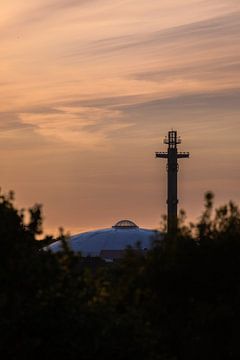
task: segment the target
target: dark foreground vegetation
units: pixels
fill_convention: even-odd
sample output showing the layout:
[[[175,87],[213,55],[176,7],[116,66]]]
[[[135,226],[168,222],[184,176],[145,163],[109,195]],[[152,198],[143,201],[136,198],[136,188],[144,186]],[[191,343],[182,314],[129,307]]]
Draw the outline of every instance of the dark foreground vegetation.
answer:
[[[154,248],[144,255],[129,250],[121,262],[105,266],[97,258],[94,264],[72,254],[67,247],[62,234],[65,251],[61,254],[56,255],[39,250],[41,243],[36,239],[42,227],[41,208],[35,205],[29,212],[28,221],[24,220],[24,213],[14,209],[12,195],[0,197],[0,283],[0,346],[2,358],[7,359],[106,359],[152,359],[173,360],[240,359],[240,215],[236,206],[232,203],[213,211],[213,197],[209,192],[205,198],[205,209],[198,223],[187,227],[182,224],[176,240],[168,239],[160,244],[156,241]],[[50,237],[43,242],[51,242]]]

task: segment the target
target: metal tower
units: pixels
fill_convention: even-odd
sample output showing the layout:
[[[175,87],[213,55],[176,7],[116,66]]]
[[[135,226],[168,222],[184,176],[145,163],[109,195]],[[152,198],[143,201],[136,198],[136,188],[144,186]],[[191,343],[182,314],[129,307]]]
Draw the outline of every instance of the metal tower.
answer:
[[[168,211],[168,233],[175,237],[177,230],[177,206],[178,202],[177,187],[177,174],[179,167],[177,159],[182,158],[189,158],[189,152],[178,152],[177,144],[181,144],[181,138],[177,135],[177,131],[168,131],[168,136],[166,136],[163,143],[168,145],[168,152],[156,152],[156,158],[165,158],[169,161],[167,162],[168,182],[168,197],[167,201]]]

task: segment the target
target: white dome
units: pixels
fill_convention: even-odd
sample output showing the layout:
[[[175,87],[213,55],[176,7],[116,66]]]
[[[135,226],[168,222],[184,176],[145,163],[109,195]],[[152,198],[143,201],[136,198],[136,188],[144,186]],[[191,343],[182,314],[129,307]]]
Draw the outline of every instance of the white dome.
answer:
[[[130,246],[136,249],[139,243],[141,250],[146,250],[150,248],[156,234],[155,231],[140,228],[135,224],[128,220],[122,220],[110,229],[104,229],[88,232],[78,234],[73,236],[68,240],[68,244],[71,250],[75,252],[80,252],[84,256],[99,256],[106,259],[110,259],[122,257],[124,250]],[[58,241],[46,247],[53,252],[61,251],[61,241]]]

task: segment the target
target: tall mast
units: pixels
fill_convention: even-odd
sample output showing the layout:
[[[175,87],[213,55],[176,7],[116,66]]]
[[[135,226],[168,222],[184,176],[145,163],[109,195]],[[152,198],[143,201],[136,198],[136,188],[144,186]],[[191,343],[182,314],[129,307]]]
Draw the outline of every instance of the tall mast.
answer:
[[[189,152],[178,152],[177,145],[181,144],[181,138],[177,135],[177,131],[172,130],[168,132],[168,136],[166,136],[163,143],[168,145],[168,152],[156,152],[156,158],[163,158],[167,159],[168,186],[168,196],[167,200],[168,216],[167,218],[168,232],[169,235],[175,236],[177,232],[177,221],[178,189],[178,181],[177,174],[179,169],[178,160],[180,158],[189,158]]]

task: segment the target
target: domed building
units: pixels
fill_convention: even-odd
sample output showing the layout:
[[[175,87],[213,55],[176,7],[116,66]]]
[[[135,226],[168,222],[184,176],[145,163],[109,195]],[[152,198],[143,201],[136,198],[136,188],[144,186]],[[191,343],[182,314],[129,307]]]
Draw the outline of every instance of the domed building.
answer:
[[[94,257],[100,257],[105,260],[110,261],[118,259],[122,257],[127,247],[130,247],[134,249],[138,249],[145,251],[151,248],[153,242],[156,238],[156,231],[140,228],[133,222],[129,220],[121,220],[115,224],[112,228],[103,229],[82,233],[73,236],[68,240],[68,244],[71,250],[75,252],[81,252],[82,256],[87,257],[87,256]],[[61,241],[57,241],[45,248],[53,252],[57,252],[61,251],[62,247]],[[163,238],[162,234],[158,238]]]

